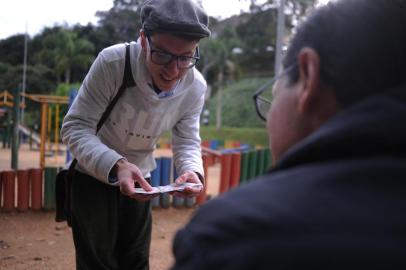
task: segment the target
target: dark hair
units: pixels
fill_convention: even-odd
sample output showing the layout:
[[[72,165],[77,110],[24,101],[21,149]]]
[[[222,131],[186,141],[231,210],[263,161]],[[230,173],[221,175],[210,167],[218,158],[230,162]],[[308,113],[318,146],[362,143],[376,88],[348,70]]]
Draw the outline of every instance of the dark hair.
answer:
[[[298,29],[292,40],[283,63],[283,67],[288,67],[297,61],[297,57],[301,49],[305,47],[310,47],[316,50],[319,55],[321,64],[321,78],[323,82],[334,88],[339,103],[344,107],[348,106],[372,94],[382,92],[386,90],[406,83],[406,0],[343,0],[330,3],[314,11]],[[288,74],[291,83],[298,81],[298,67]]]

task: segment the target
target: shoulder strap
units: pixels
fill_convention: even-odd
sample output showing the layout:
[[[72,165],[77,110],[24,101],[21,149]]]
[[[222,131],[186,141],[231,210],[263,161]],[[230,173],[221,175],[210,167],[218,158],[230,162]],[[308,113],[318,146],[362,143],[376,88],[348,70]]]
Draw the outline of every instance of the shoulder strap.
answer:
[[[135,86],[135,82],[133,78],[132,73],[130,61],[130,45],[126,42],[126,46],[125,65],[124,74],[122,84],[119,89],[116,95],[110,103],[103,114],[97,125],[96,133],[98,132],[111,112],[119,98],[121,97],[124,92],[125,89],[129,87]]]
[[[126,43],[125,66],[122,84],[121,85],[117,93],[104,112],[102,116],[97,125],[96,131],[96,135],[110,114],[116,103],[123,93],[126,88],[135,86],[136,84],[132,75],[130,56],[130,44]],[[72,162],[69,167],[69,173],[73,173],[73,170],[77,163],[76,157]]]

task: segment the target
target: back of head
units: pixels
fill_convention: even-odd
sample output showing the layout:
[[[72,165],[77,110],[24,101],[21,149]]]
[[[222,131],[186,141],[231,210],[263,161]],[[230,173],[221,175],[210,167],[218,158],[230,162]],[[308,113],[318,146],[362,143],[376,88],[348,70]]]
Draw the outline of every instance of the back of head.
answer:
[[[406,19],[406,0],[340,0],[328,4],[314,11],[298,29],[292,40],[283,64],[286,68],[297,61],[297,55],[303,47],[310,47],[316,50],[320,58],[321,68],[321,80],[334,89],[338,100],[342,107],[347,107],[361,100],[370,95],[383,92],[406,83],[406,37],[405,33]],[[296,69],[289,74],[291,82],[296,82],[298,78],[298,70]]]
[[[208,28],[208,24],[209,20],[208,16],[204,10],[192,0],[149,0],[144,3],[141,10],[141,21],[143,30],[148,34],[157,32],[160,33],[168,33],[188,39],[193,39],[198,40],[202,38],[210,36],[210,31]]]

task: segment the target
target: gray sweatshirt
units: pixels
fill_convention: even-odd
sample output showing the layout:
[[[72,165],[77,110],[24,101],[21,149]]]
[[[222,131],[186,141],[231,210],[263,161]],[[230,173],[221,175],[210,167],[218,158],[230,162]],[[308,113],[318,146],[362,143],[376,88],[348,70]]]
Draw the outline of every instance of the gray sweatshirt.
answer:
[[[199,120],[204,101],[204,95],[207,87],[204,79],[196,68],[188,70],[186,74],[173,91],[173,95],[165,98],[159,97],[151,87],[151,78],[145,64],[145,55],[139,43],[131,42],[130,47],[131,66],[136,86],[126,89],[97,135],[95,135],[96,126],[106,108],[116,94],[122,82],[125,63],[125,44],[119,44],[105,49],[99,54],[85,78],[76,98],[64,119],[61,131],[62,139],[78,162],[77,169],[107,183],[110,170],[118,160],[124,158],[139,167],[145,177],[150,176],[150,172],[156,167],[153,152],[158,139],[165,131],[172,130],[172,148],[175,166],[179,175],[188,169],[204,175],[201,156],[199,128]]]

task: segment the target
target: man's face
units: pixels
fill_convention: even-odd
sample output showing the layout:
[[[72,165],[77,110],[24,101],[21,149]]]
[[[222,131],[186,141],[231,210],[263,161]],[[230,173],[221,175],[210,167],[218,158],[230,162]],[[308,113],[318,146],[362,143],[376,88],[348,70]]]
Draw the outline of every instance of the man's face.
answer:
[[[147,36],[142,32],[142,46],[146,56],[146,64],[153,81],[158,88],[163,91],[170,91],[176,84],[186,73],[188,69],[181,69],[178,67],[177,60],[175,59],[165,65],[161,65],[154,63],[151,59],[151,49],[160,52],[167,53],[178,56],[186,56],[191,57],[195,55],[196,50],[198,43],[197,41],[188,41],[170,34],[162,33],[156,33],[151,36],[149,43]]]
[[[273,100],[272,105],[267,117],[267,128],[270,140],[270,146],[272,155],[272,159],[274,162],[280,159],[281,156],[294,144],[303,138],[301,118],[297,111],[297,105],[296,84],[289,85],[287,81],[287,74],[275,82],[273,89]]]

